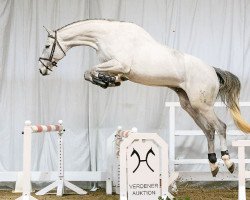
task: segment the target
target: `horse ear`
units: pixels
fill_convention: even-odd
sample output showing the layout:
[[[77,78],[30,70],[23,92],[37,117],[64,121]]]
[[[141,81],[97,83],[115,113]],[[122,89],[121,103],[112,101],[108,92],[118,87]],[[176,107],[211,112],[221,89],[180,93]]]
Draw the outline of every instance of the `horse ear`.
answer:
[[[43,25],[44,29],[48,32],[48,35],[53,35],[53,31],[52,31],[48,29],[44,26]]]

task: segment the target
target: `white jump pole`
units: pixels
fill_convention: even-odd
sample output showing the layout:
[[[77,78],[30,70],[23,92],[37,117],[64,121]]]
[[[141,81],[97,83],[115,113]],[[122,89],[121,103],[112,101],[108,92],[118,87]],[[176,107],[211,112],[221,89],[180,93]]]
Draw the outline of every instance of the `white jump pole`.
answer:
[[[238,146],[238,157],[239,161],[238,170],[239,171],[238,174],[239,183],[238,188],[238,195],[239,193],[238,198],[240,200],[245,200],[246,198],[246,188],[245,171],[246,171],[245,168],[245,147],[243,146]]]
[[[106,194],[112,194],[113,188],[114,185],[115,192],[116,194],[120,194],[120,164],[119,159],[120,155],[119,154],[121,141],[122,142],[131,132],[136,133],[138,128],[134,127],[130,130],[122,130],[122,126],[118,126],[116,131],[108,138],[107,143],[107,167],[106,186]]]
[[[17,198],[17,200],[34,200],[37,198],[32,197],[30,193],[31,189],[31,141],[32,133],[50,132],[54,132],[57,131],[58,133],[58,161],[59,179],[43,189],[36,193],[38,195],[43,195],[55,188],[57,188],[57,195],[61,197],[64,192],[64,186],[74,191],[79,194],[86,194],[87,192],[69,182],[65,180],[64,181],[63,152],[63,142],[62,135],[64,131],[62,123],[62,120],[59,120],[59,125],[42,125],[32,126],[30,121],[25,121],[24,134],[23,157],[23,192],[21,197]]]
[[[246,200],[246,179],[249,179],[250,177],[250,171],[248,170],[246,170],[245,151],[245,147],[250,147],[250,140],[238,140],[232,142],[232,146],[234,146],[238,147],[238,200]]]
[[[31,122],[29,121],[25,121],[24,133],[23,152],[23,177],[24,177],[22,181],[23,188],[23,192],[21,197],[20,197],[15,200],[36,200],[36,198],[32,197],[30,193],[31,189],[31,149],[31,141],[32,133]]]

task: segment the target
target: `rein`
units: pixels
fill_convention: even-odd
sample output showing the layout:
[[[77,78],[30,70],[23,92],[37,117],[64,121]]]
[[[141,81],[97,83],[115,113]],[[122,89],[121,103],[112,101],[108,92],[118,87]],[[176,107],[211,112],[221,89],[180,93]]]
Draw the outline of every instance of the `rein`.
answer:
[[[51,35],[47,36],[49,37],[53,39],[54,39],[54,41],[51,52],[49,58],[44,58],[40,57],[39,60],[39,62],[48,70],[52,71],[48,66],[44,64],[43,60],[48,61],[52,64],[52,66],[58,67],[57,66],[57,62],[53,61],[52,61],[54,54],[56,46],[57,44],[58,46],[64,54],[66,57],[66,54],[62,47],[61,46],[57,39],[57,31],[55,31],[55,37],[54,37]]]

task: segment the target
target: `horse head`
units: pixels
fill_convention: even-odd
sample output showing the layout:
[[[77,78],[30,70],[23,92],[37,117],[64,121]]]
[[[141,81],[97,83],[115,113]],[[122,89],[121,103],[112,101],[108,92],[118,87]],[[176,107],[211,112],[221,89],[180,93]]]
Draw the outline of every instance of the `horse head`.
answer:
[[[48,34],[47,42],[40,58],[39,59],[39,70],[42,75],[49,75],[51,71],[52,72],[54,67],[57,67],[57,62],[63,58],[66,54],[64,49],[63,48],[62,43],[60,43],[60,38],[58,35],[57,31],[52,31],[44,27]]]

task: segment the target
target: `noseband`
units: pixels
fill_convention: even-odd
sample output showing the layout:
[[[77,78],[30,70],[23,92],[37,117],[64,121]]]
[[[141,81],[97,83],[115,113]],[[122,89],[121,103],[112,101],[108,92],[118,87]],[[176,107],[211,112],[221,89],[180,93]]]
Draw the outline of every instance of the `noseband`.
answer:
[[[64,54],[66,57],[66,54],[60,44],[57,39],[57,31],[55,31],[55,35],[54,37],[51,35],[47,36],[49,37],[55,40],[54,41],[54,42],[52,46],[51,52],[49,58],[44,58],[40,57],[39,59],[39,63],[40,61],[42,65],[48,70],[52,71],[48,66],[44,64],[43,60],[48,61],[52,64],[52,66],[58,67],[57,66],[57,62],[53,61],[52,61],[54,54],[56,46],[57,44],[58,46]]]

